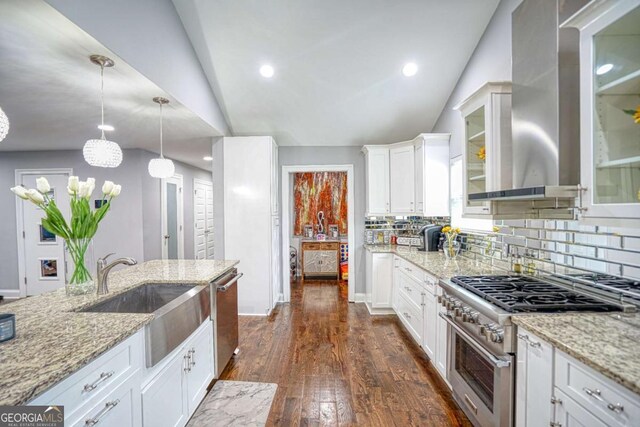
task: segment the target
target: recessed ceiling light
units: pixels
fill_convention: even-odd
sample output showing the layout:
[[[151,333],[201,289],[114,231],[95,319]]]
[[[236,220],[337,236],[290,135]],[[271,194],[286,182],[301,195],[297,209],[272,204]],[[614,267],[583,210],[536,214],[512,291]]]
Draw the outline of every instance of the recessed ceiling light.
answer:
[[[607,63],[609,64],[604,64],[600,66],[596,69],[596,74],[598,75],[602,75],[607,73],[613,69],[613,64]]]
[[[203,159],[205,161],[212,161],[213,159],[213,157],[209,156],[204,156]]]
[[[414,76],[417,72],[418,68],[417,64],[416,64],[412,62],[405,64],[402,70],[402,72],[404,76],[409,77]]]
[[[274,68],[270,65],[265,65],[261,66],[259,71],[262,76],[266,78],[270,78],[273,77],[274,73]]]
[[[105,124],[103,125],[98,125],[98,129],[100,130],[107,131],[114,131],[114,127],[110,125]]]

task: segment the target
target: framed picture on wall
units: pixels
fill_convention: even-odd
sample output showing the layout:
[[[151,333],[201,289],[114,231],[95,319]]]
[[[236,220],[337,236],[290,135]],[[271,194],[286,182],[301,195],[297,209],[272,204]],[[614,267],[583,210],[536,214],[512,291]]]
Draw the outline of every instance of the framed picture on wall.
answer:
[[[58,277],[58,272],[57,259],[40,259],[40,273],[41,279],[54,279]]]

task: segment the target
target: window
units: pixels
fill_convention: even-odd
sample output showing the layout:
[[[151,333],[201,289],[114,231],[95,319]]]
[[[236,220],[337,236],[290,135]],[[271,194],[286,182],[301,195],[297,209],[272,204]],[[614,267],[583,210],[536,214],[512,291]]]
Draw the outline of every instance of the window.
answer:
[[[462,218],[463,208],[463,186],[462,155],[451,159],[450,165],[450,193],[451,215],[451,226],[458,227],[464,230],[491,231],[493,224],[492,220],[488,219]]]

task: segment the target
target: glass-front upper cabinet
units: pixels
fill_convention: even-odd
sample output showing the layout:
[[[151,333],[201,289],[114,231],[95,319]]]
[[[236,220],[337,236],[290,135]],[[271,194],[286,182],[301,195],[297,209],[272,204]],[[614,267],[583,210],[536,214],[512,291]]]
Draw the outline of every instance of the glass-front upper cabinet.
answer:
[[[511,82],[489,82],[483,86],[454,108],[460,111],[464,125],[464,129],[462,145],[463,165],[463,217],[485,217],[492,214],[490,201],[474,201],[469,199],[469,195],[511,188]]]
[[[581,183],[584,187],[582,219],[589,222],[640,226],[640,0],[613,0],[591,2],[561,26],[578,28],[581,33],[580,57],[581,79]]]

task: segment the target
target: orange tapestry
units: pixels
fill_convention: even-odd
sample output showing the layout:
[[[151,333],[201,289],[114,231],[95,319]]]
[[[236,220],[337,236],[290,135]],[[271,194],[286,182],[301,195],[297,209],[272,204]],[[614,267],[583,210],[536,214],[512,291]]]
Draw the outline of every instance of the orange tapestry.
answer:
[[[341,235],[347,235],[347,172],[312,172],[310,173],[295,173],[294,182],[294,201],[295,205],[294,236],[300,236],[304,235],[304,226],[310,224],[314,226],[314,233],[318,232],[317,221],[317,215],[319,211],[324,211],[324,219],[325,234],[329,234],[329,225],[337,224]]]

